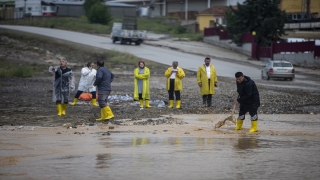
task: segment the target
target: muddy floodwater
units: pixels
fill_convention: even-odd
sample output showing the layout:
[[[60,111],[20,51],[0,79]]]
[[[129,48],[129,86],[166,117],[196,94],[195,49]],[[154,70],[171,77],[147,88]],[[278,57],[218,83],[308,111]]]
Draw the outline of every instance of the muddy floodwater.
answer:
[[[171,117],[175,120],[170,124],[138,126],[131,121],[125,122],[121,125],[97,124],[93,126],[85,125],[74,128],[58,127],[4,126],[0,127],[0,179],[110,179],[114,180],[133,179],[145,180],[182,179],[192,180],[199,179],[318,179],[320,174],[319,168],[320,160],[320,115],[259,115],[259,133],[249,133],[250,123],[248,116],[241,131],[234,131],[234,125],[230,123],[218,129],[214,129],[214,124],[227,115],[175,115]]]

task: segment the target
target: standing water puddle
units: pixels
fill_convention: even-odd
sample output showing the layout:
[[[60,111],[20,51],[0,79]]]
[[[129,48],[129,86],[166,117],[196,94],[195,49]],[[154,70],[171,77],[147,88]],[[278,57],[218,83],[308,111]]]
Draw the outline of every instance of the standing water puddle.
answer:
[[[0,132],[0,179],[78,179],[82,180],[93,179],[110,179],[114,180],[133,179],[145,180],[182,179],[191,180],[206,179],[317,179],[320,174],[319,168],[320,158],[320,137],[316,134],[304,135],[300,133],[280,133],[276,134],[266,133],[272,121],[263,116],[260,125],[262,133],[253,134],[241,132],[237,134],[232,132],[232,128],[223,127],[217,131],[205,131],[210,135],[193,136],[198,130],[189,134],[173,135],[169,133],[151,133],[154,131],[124,131],[105,133],[100,127],[87,127],[69,130],[61,128],[38,128],[30,131],[27,126],[24,130],[13,130],[9,127],[1,127]],[[309,130],[315,127],[283,120],[278,122],[278,132],[284,128],[283,132],[291,132],[292,127]],[[144,126],[143,129],[150,129],[157,126]],[[287,122],[291,122],[291,125],[284,126]],[[276,126],[276,118],[272,117]],[[180,124],[176,129],[183,128]],[[78,133],[74,131],[82,131],[85,133]]]

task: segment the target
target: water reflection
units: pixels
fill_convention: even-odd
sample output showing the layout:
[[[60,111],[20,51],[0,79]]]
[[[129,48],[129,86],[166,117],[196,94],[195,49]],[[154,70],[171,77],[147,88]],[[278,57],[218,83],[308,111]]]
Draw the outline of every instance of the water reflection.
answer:
[[[171,137],[160,139],[156,138],[152,138],[142,137],[144,138],[137,137],[133,137],[132,140],[132,146],[138,146],[152,144],[160,144],[174,146],[180,146],[194,144],[196,148],[197,147],[200,147],[198,148],[204,147],[208,145],[213,145],[214,143],[214,139],[212,138],[195,138],[183,137],[185,138],[177,137]],[[101,144],[103,144],[107,147],[111,147],[110,145],[113,143],[107,143],[105,142]],[[108,144],[109,146],[106,145]]]
[[[148,143],[148,138],[140,138],[134,137],[132,141],[132,146],[143,145],[149,144]]]
[[[259,147],[258,144],[258,139],[255,137],[239,137],[236,142],[234,146],[236,148],[234,149],[241,150],[254,149]]]
[[[107,153],[105,154],[97,154],[96,157],[96,168],[109,168],[110,161],[109,163],[110,160],[111,162],[111,154]]]

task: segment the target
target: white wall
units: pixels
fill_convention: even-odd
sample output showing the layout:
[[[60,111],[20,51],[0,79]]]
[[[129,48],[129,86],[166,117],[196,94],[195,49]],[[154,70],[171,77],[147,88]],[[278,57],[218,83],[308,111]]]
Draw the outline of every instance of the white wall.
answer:
[[[26,8],[26,13],[31,13],[32,16],[42,16],[41,4],[41,0],[26,0],[28,1],[20,0],[16,0],[15,2],[16,8]]]

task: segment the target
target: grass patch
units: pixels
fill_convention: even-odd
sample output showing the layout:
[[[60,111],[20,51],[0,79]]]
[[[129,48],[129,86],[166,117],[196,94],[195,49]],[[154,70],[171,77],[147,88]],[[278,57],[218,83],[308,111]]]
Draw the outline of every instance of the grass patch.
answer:
[[[19,66],[15,66],[14,63],[7,62],[3,60],[0,61],[0,62],[2,66],[0,68],[0,78],[11,77],[15,77],[24,78],[31,77],[40,71],[39,70],[39,69],[35,67],[28,65]]]
[[[32,17],[21,20],[11,21],[6,21],[0,22],[4,24],[19,25],[32,26],[49,28],[53,28],[65,30],[94,34],[110,34],[112,29],[113,22],[122,22],[122,19],[113,19],[109,25],[93,24],[89,23],[88,19],[84,16],[78,18],[72,17],[52,17],[32,18]],[[137,25],[139,30],[143,30],[152,31],[155,33],[165,34],[169,34],[174,37],[184,38],[188,38],[193,41],[198,41],[202,40],[203,34],[202,32],[194,34],[195,33],[187,33],[184,28],[185,27],[179,26],[173,26],[166,24],[160,23],[156,20],[144,18],[137,18]]]
[[[0,51],[8,52],[1,56],[0,63],[3,65],[0,68],[0,77],[30,77],[39,72],[47,71],[49,66],[59,65],[57,60],[59,56],[63,56],[71,63],[75,64],[70,67],[75,71],[77,71],[90,61],[95,62],[98,60],[104,60],[107,68],[116,71],[131,71],[138,66],[138,62],[142,59],[128,53],[124,53],[112,50],[106,50],[83,45],[81,45],[69,42],[36,35],[12,31],[8,31],[0,30],[0,39],[3,39],[3,46],[0,47]],[[167,66],[150,61],[144,60],[146,63],[148,68],[153,69],[154,74],[158,73],[162,74],[167,67]],[[45,59],[56,60],[56,62],[50,63],[46,62]],[[16,56],[12,56],[13,52]]]
[[[150,31],[152,31],[156,33],[160,33],[171,34],[173,33],[174,27],[170,26],[166,24],[162,24],[156,21],[155,21],[148,19],[142,18],[138,18],[137,21],[138,29]]]
[[[2,23],[4,23],[14,25],[21,25],[32,26],[49,28],[53,28],[67,30],[81,32],[97,34],[107,34],[111,32],[111,26],[107,26],[99,24],[93,24],[89,23],[89,22],[85,16],[83,16],[78,18],[70,17],[46,17],[34,19],[32,17],[23,19],[24,20],[10,21],[6,21]]]
[[[175,34],[174,37],[181,38],[187,38],[192,41],[202,41],[203,39],[203,33],[201,32],[199,33],[189,33],[179,34]]]

